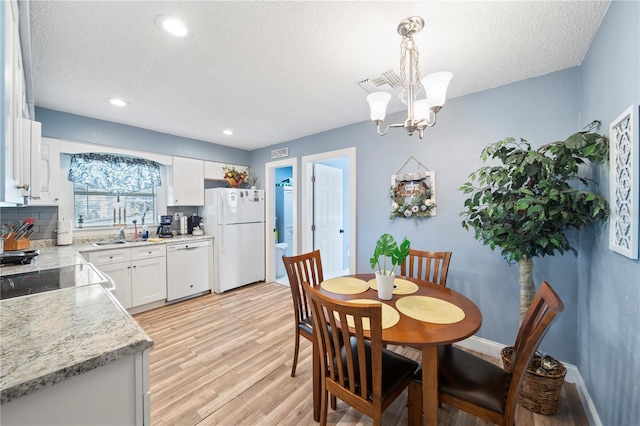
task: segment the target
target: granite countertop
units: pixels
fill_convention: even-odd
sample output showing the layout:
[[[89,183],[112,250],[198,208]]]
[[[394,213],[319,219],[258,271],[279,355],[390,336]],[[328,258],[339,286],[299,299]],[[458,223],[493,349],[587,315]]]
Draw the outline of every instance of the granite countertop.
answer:
[[[15,274],[72,265],[87,262],[80,253],[85,253],[97,251],[140,247],[145,245],[158,244],[166,244],[205,239],[212,239],[213,235],[205,234],[201,236],[186,235],[163,239],[160,241],[145,241],[133,242],[128,244],[114,245],[93,246],[90,241],[80,241],[68,246],[57,246],[45,245],[39,246],[34,244],[31,248],[38,249],[40,253],[31,264],[25,265],[3,265],[0,269],[0,276]],[[103,241],[109,238],[101,237],[95,241]]]
[[[153,344],[152,340],[101,284],[86,286],[36,294],[24,297],[0,301],[0,319],[2,326],[2,335],[0,341],[0,374],[1,404],[5,403],[43,388],[107,364],[124,356],[150,348]]]
[[[95,246],[90,242],[80,243],[74,243],[73,248],[79,252],[92,252],[106,250],[128,248],[134,248],[149,245],[164,244],[179,243],[189,241],[207,239],[211,239],[214,237],[208,234],[204,234],[200,236],[186,235],[175,236],[170,238],[156,239],[150,239],[153,241],[143,240],[132,241],[126,244],[119,244]]]

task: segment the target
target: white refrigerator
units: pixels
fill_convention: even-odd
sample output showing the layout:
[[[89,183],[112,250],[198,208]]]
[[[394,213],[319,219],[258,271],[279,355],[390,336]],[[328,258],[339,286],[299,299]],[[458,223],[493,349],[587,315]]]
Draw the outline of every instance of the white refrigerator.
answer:
[[[213,263],[213,291],[218,294],[248,284],[265,280],[265,231],[264,190],[255,190],[235,188],[212,188],[205,190],[205,203],[202,213],[203,224],[207,234],[212,234],[214,238]]]

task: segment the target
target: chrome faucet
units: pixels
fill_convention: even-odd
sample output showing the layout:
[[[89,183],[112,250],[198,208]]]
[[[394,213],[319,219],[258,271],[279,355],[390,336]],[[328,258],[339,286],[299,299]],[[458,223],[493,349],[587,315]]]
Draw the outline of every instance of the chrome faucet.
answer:
[[[119,238],[120,240],[124,240],[126,239],[125,234],[125,228],[123,227],[121,227],[119,231]]]

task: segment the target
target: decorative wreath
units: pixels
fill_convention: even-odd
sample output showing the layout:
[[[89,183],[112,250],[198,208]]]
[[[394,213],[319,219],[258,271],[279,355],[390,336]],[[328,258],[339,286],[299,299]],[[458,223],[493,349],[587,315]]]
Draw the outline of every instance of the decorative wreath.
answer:
[[[432,193],[427,183],[422,180],[416,181],[403,181],[396,185],[390,186],[390,195],[393,200],[391,210],[390,219],[401,218],[414,218],[417,224],[419,218],[433,216],[433,212],[436,206],[435,202],[431,198]]]

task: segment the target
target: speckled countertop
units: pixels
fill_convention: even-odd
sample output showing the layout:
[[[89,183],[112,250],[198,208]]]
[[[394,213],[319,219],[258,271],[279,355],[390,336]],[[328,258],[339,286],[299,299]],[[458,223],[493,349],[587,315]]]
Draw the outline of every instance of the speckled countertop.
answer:
[[[0,276],[60,267],[87,262],[80,253],[85,253],[104,250],[132,248],[153,244],[167,244],[184,242],[188,241],[213,238],[212,235],[205,234],[200,236],[187,235],[164,239],[158,242],[149,242],[140,240],[140,242],[134,242],[124,245],[115,245],[93,246],[90,238],[85,241],[74,239],[74,244],[67,246],[54,246],[47,244],[38,245],[33,243],[31,249],[38,249],[40,253],[31,264],[25,265],[5,265],[0,268]],[[107,239],[103,237],[93,238],[94,241]]]
[[[154,343],[129,314],[122,308],[102,285],[93,285],[36,294],[29,296],[0,301],[0,319],[2,326],[0,341],[0,383],[2,404],[73,376],[89,371],[125,356],[151,347]]]

